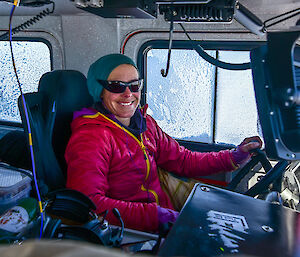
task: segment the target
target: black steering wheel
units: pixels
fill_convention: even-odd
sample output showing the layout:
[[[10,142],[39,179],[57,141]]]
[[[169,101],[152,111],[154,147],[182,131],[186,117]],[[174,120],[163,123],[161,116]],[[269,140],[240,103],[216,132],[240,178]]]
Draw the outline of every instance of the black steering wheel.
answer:
[[[259,149],[252,150],[256,154],[252,156],[250,161],[243,167],[240,170],[235,176],[232,181],[228,184],[227,189],[230,190],[235,191],[238,185],[241,181],[250,171],[253,167],[259,163],[261,164],[266,173],[267,174],[261,178],[256,184],[243,194],[253,197],[257,195],[267,191],[269,185],[274,182],[281,177],[289,163],[289,162],[285,160],[279,161],[273,168],[272,166],[265,153],[265,152]]]

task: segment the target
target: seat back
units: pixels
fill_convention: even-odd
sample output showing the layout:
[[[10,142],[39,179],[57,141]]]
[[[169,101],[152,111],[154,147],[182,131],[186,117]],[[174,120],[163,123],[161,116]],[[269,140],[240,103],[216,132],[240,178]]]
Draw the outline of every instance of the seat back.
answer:
[[[73,112],[92,105],[92,98],[89,94],[87,89],[85,76],[81,72],[70,70],[57,70],[51,72],[45,73],[41,78],[39,83],[38,92],[25,94],[24,96],[27,107],[29,120],[31,126],[33,147],[35,159],[37,176],[40,186],[46,185],[48,190],[43,190],[44,193],[49,190],[51,191],[57,189],[65,187],[65,179],[66,165],[64,157],[65,149],[71,133],[70,123],[73,117]],[[22,120],[24,125],[24,130],[28,133],[22,100],[21,96],[18,102]]]

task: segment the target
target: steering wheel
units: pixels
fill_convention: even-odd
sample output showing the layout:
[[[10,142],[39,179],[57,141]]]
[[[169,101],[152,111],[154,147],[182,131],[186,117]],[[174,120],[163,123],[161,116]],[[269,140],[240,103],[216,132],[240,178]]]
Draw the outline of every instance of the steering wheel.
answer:
[[[230,183],[228,184],[227,189],[235,191],[238,185],[243,178],[249,173],[252,168],[260,162],[262,166],[266,173],[266,175],[252,187],[243,194],[253,197],[266,191],[271,183],[275,181],[281,177],[289,163],[289,162],[285,160],[279,161],[273,168],[267,157],[265,152],[259,149],[252,150],[256,154],[250,158],[252,159],[243,167],[241,169],[236,175]]]

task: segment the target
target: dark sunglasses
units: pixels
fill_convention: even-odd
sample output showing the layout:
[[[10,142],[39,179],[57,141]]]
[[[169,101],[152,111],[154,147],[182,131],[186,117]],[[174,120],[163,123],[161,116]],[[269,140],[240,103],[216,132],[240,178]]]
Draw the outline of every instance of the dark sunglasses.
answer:
[[[113,81],[101,80],[97,80],[104,88],[113,93],[121,93],[125,92],[127,86],[130,90],[132,92],[138,92],[142,90],[143,84],[143,79],[138,79],[140,80],[131,81],[131,82]]]

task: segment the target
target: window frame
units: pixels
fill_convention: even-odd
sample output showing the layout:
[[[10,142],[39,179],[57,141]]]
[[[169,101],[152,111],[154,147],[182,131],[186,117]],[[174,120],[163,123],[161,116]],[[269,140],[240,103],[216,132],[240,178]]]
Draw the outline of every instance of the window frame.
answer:
[[[217,57],[218,55],[218,51],[224,50],[239,51],[250,51],[254,48],[259,47],[267,43],[266,42],[256,41],[193,41],[177,40],[173,40],[172,45],[172,49],[193,50],[198,43],[206,50],[213,50],[217,51]],[[168,49],[169,44],[169,40],[150,40],[143,44],[140,48],[138,52],[137,59],[137,64],[141,74],[140,74],[144,81],[144,86],[141,95],[141,105],[143,106],[147,101],[147,54],[149,50],[156,49]],[[204,143],[192,141],[178,139],[177,141],[181,144],[192,150],[197,150],[199,145],[201,145],[204,151],[220,150],[232,147],[234,145],[228,144],[224,144],[221,146],[216,143],[215,144],[216,125],[216,102],[217,82],[217,75],[215,78],[213,102],[213,118],[212,131],[213,129],[212,141],[213,143],[207,148],[208,143]],[[216,73],[216,75],[218,71],[216,68]]]
[[[46,39],[38,37],[17,37],[17,36],[12,39],[12,42],[16,41],[21,42],[19,41],[26,42],[41,42],[45,44],[48,47],[50,56],[50,70],[51,72],[54,68],[53,61],[53,48],[50,42]],[[2,126],[14,128],[23,128],[22,122],[11,121],[1,120],[0,118],[0,126]],[[9,42],[9,40],[0,40],[2,42]]]

